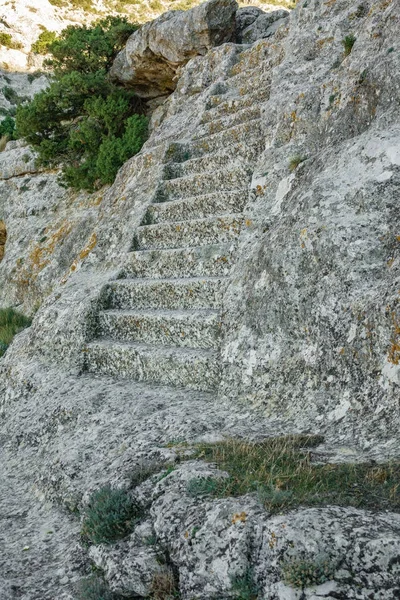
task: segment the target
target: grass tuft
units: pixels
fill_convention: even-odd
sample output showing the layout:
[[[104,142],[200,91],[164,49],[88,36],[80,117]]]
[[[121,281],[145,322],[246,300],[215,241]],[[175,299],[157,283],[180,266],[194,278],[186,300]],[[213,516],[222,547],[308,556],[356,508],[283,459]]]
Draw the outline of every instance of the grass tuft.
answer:
[[[217,465],[217,467],[228,472],[229,478],[214,480],[216,487],[208,492],[217,497],[239,496],[249,493],[257,494],[264,506],[273,513],[294,508],[300,505],[321,506],[332,504],[382,510],[389,509],[396,510],[400,509],[400,462],[376,465],[366,464],[312,464],[309,449],[321,443],[321,436],[298,435],[268,439],[260,443],[249,443],[239,440],[228,440],[212,444],[199,445],[197,457]],[[205,483],[192,484],[195,490],[201,488]]]
[[[172,569],[166,567],[154,574],[150,589],[151,597],[152,600],[176,600],[180,598],[177,583]]]
[[[336,569],[336,567],[329,558],[321,557],[315,560],[304,558],[291,559],[283,562],[281,566],[283,578],[285,584],[295,588],[304,588],[319,585],[333,579]]]
[[[77,584],[76,588],[77,600],[116,600],[114,595],[109,589],[106,583],[97,575],[92,576],[82,580]]]
[[[351,34],[347,36],[342,40],[342,44],[344,49],[344,56],[346,57],[350,55],[352,51],[354,45],[356,41],[356,37],[352,34]]]
[[[25,316],[11,308],[4,309],[0,309],[0,358],[4,354],[15,335],[27,327],[31,325],[31,320]]]
[[[307,156],[300,155],[296,155],[291,158],[289,162],[289,170],[293,172],[294,171],[295,171],[300,164],[306,160],[307,160]]]
[[[92,494],[88,506],[86,510],[81,532],[84,539],[94,544],[107,544],[118,540],[126,536],[132,531],[135,524],[142,514],[142,510],[133,501],[125,490],[113,489],[108,485]]]
[[[243,576],[235,577],[232,581],[232,589],[235,593],[235,597],[238,600],[256,600],[260,591],[254,580],[254,574],[252,569],[248,569]]]

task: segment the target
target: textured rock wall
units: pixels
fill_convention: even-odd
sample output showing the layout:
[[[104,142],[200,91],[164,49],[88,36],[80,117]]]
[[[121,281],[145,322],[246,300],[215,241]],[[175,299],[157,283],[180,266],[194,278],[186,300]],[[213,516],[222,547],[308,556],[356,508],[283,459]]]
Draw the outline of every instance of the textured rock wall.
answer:
[[[399,132],[400,81],[399,76],[400,52],[394,44],[400,25],[399,5],[395,2],[365,2],[357,8],[352,2],[340,0],[333,2],[300,2],[280,42],[272,41],[269,55],[280,54],[279,62],[270,68],[271,94],[264,107],[263,118],[266,147],[253,177],[253,189],[246,213],[253,226],[242,232],[240,256],[226,300],[225,347],[222,393],[263,409],[267,415],[295,420],[300,427],[336,428],[344,436],[353,436],[371,450],[378,439],[384,448],[395,450],[398,435],[399,351],[399,326],[398,281],[399,249],[398,232],[400,228],[398,207],[400,139]],[[351,53],[346,57],[343,42],[347,35],[356,38]]]
[[[270,518],[255,498],[193,500],[187,492],[187,481],[196,476],[220,475],[214,468],[197,462],[185,463],[160,480],[158,475],[136,491],[149,509],[147,520],[130,537],[110,547],[91,547],[89,555],[79,543],[80,522],[76,514],[85,504],[91,491],[102,485],[130,486],[132,474],[145,465],[169,463],[179,456],[170,447],[177,440],[215,440],[225,436],[256,438],[299,430],[326,432],[328,459],[386,458],[398,454],[398,277],[399,101],[399,5],[394,1],[366,2],[302,0],[290,20],[271,37],[248,47],[226,44],[190,61],[182,71],[173,96],[152,115],[152,134],[143,151],[122,168],[114,185],[95,196],[69,194],[55,183],[57,174],[35,172],[28,150],[13,144],[1,158],[0,219],[6,223],[8,236],[5,257],[0,266],[0,304],[21,303],[31,311],[37,300],[42,301],[31,328],[16,337],[0,364],[0,541],[5,550],[0,557],[0,596],[8,600],[73,600],[73,584],[92,568],[89,559],[104,570],[111,587],[126,594],[145,593],[155,564],[154,551],[144,544],[150,534],[161,540],[180,576],[184,600],[234,598],[231,578],[253,567],[262,600],[341,598],[393,600],[398,594],[399,516],[344,508],[306,509]],[[169,151],[186,153],[194,134],[211,133],[211,124],[200,120],[207,107],[220,100],[236,119],[235,103],[263,84],[265,93],[262,109],[262,136],[252,123],[213,133],[207,141],[221,154],[238,135],[260,137],[263,149],[255,172],[231,282],[224,299],[222,380],[219,396],[81,373],[84,343],[91,337],[107,284],[123,273],[134,236],[165,172]],[[337,562],[334,581],[299,592],[285,584],[280,563],[299,551],[314,560],[326,552]],[[35,289],[32,295],[12,279],[26,267]],[[351,54],[345,57],[342,41],[351,34],[356,38]],[[235,96],[227,94],[227,77],[240,79]],[[215,164],[203,155],[201,165],[216,178]]]

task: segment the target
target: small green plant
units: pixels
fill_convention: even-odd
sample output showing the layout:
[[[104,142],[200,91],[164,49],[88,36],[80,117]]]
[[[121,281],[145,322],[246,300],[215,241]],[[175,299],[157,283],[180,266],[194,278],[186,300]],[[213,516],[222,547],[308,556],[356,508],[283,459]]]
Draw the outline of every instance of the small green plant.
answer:
[[[25,328],[31,326],[31,319],[16,311],[12,308],[7,308],[5,309],[0,309],[0,357],[4,354],[16,334],[23,330]]]
[[[248,568],[244,575],[235,577],[232,581],[232,589],[235,593],[235,597],[238,600],[256,600],[258,596],[259,592],[259,588],[255,582],[253,570]]]
[[[296,155],[292,157],[289,162],[289,170],[293,172],[294,171],[295,171],[300,164],[306,160],[307,160],[307,156],[300,155]]]
[[[82,580],[76,585],[77,600],[114,600],[115,596],[109,589],[107,585],[102,578],[97,575],[92,575],[92,576]]]
[[[85,512],[85,516],[82,527],[82,534],[83,538],[94,544],[110,543],[122,538],[129,534],[142,513],[140,507],[134,503],[125,490],[113,489],[109,486],[105,486],[92,494],[87,508]]]
[[[216,479],[209,477],[204,478],[195,478],[188,481],[187,486],[187,490],[190,495],[195,497],[210,494],[215,494],[220,486],[220,482]]]
[[[45,29],[39,36],[37,40],[33,43],[31,47],[31,51],[36,54],[47,54],[50,46],[57,38],[57,33]]]
[[[304,558],[289,559],[283,562],[281,566],[283,579],[286,584],[292,587],[301,589],[322,584],[332,579],[335,573],[336,567],[330,559],[326,557],[321,557],[315,560]]]
[[[1,32],[0,35],[0,45],[4,46],[10,49],[20,49],[24,46],[19,42],[16,42],[13,40],[11,35],[7,33]]]
[[[160,481],[167,477],[168,476],[175,470],[175,466],[173,465],[168,465],[167,467],[166,465],[165,471],[159,476],[158,481]]]
[[[354,45],[356,41],[356,37],[352,34],[351,34],[347,36],[342,40],[342,44],[344,49],[344,56],[346,57],[350,55],[352,51]]]

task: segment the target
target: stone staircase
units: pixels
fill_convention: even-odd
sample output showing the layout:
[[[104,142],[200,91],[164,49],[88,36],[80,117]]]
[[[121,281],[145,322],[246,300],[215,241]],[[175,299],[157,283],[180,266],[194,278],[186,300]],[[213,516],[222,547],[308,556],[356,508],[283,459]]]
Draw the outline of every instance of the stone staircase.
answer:
[[[99,337],[90,343],[85,350],[87,371],[94,373],[116,376],[165,385],[182,386],[191,390],[212,391],[218,387],[220,374],[220,341],[222,300],[234,259],[237,240],[244,223],[242,211],[247,201],[253,163],[264,145],[260,124],[260,103],[268,97],[269,89],[267,80],[255,92],[245,68],[224,82],[225,93],[211,96],[200,126],[189,143],[172,143],[173,159],[164,166],[164,177],[136,233],[132,251],[125,266],[124,277],[109,283],[109,306],[99,314]]]

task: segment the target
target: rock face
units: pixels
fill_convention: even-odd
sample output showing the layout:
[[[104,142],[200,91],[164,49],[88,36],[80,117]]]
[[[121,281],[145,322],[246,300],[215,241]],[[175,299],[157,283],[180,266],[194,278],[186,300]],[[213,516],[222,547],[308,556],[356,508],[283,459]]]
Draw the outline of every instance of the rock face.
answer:
[[[400,23],[399,2],[365,0],[359,7],[347,0],[303,0],[271,37],[249,45],[226,43],[193,58],[179,70],[175,91],[154,114],[150,138],[139,154],[124,165],[114,184],[95,195],[76,195],[57,186],[57,173],[23,173],[22,148],[11,146],[4,155],[19,157],[12,169],[5,161],[0,189],[0,217],[7,229],[6,251],[0,266],[0,306],[19,305],[36,314],[31,328],[18,335],[0,362],[0,509],[2,542],[0,592],[7,600],[72,600],[75,582],[90,571],[90,559],[103,569],[110,587],[123,595],[146,594],[156,565],[149,538],[154,539],[179,575],[182,600],[227,600],[236,596],[231,581],[252,570],[260,600],[370,599],[391,600],[399,595],[399,515],[337,507],[305,508],[275,517],[267,514],[254,495],[231,499],[193,498],[188,491],[188,480],[201,476],[225,477],[213,467],[197,461],[184,462],[133,489],[132,474],[143,465],[178,463],[174,443],[237,437],[254,439],[304,431],[326,436],[317,454],[330,461],[399,458],[399,280],[400,55],[395,44]],[[147,505],[144,527],[112,547],[81,548],[79,516],[91,491],[105,484],[127,488]],[[317,565],[329,558],[329,580],[301,591],[286,574],[298,559]]]
[[[139,529],[128,540],[113,547],[93,547],[90,551],[96,565],[110,574],[113,589],[126,595],[138,593],[145,596],[147,590],[137,582],[138,572],[135,567],[142,559],[143,554],[148,555],[145,564],[139,571],[148,576],[158,569],[153,557],[164,547],[169,548],[169,555],[179,574],[180,588],[183,597],[200,600],[237,598],[238,589],[234,582],[243,579],[249,584],[243,591],[256,590],[257,597],[267,600],[315,600],[322,598],[365,599],[369,598],[394,599],[400,594],[398,561],[400,557],[400,515],[391,513],[378,516],[358,509],[337,507],[304,509],[277,516],[268,515],[254,497],[212,500],[206,496],[195,498],[188,493],[188,482],[195,477],[222,476],[208,465],[192,462],[179,467],[160,482],[150,481],[136,491],[139,498],[145,497],[149,509],[151,520],[146,523],[146,531],[152,531],[158,541],[151,549],[143,547]],[[304,578],[302,587],[301,564],[312,572]],[[321,582],[318,566],[325,564],[326,576]],[[131,583],[125,574],[127,570],[133,572]]]
[[[246,44],[253,43],[259,39],[268,38],[272,36],[280,27],[285,25],[285,21],[290,14],[288,10],[281,9],[272,11],[266,14],[262,10],[255,7],[243,7],[237,12],[236,21],[236,42]]]
[[[235,19],[237,4],[235,0],[209,0],[203,4],[189,11],[170,11],[144,26],[130,37],[124,50],[119,53],[111,70],[111,75],[115,80],[134,87],[138,94],[145,98],[161,96],[169,93],[175,89],[177,69],[196,56],[204,54],[213,47],[235,39]]]

